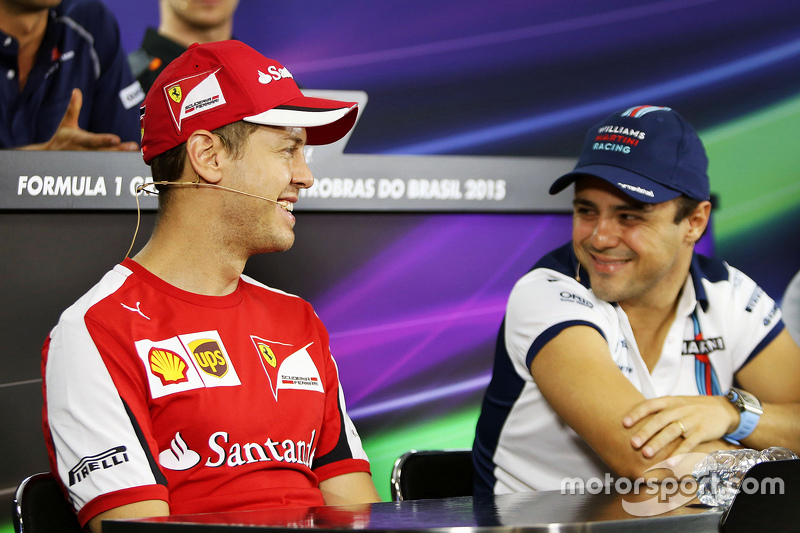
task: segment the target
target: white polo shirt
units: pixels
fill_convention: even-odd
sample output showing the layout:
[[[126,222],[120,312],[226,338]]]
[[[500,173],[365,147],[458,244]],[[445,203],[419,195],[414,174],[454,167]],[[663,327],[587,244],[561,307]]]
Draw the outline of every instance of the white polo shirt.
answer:
[[[566,328],[577,325],[592,326],[606,339],[611,356],[623,374],[647,398],[671,395],[725,394],[734,383],[734,374],[760,352],[784,327],[780,311],[773,300],[751,279],[726,263],[695,254],[687,280],[681,295],[675,319],[665,340],[661,356],[651,374],[641,357],[628,319],[622,308],[597,298],[588,286],[588,276],[580,283],[574,277],[578,263],[569,244],[547,255],[526,275],[518,281],[512,291],[498,341],[493,377],[487,391],[477,429],[473,452],[476,471],[476,493],[504,493],[535,490],[559,490],[565,478],[604,478],[606,472],[613,474],[601,459],[553,410],[541,394],[529,371],[532,360],[544,345]]]

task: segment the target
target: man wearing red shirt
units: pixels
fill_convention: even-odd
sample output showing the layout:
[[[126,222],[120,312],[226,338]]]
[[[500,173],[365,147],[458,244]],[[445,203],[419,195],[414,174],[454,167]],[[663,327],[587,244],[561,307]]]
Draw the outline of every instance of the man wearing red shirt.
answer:
[[[43,348],[45,402],[44,426],[52,470],[66,489],[82,523],[97,533],[102,519],[252,509],[274,506],[312,506],[379,501],[360,440],[347,413],[326,330],[308,302],[259,283],[242,274],[247,259],[254,254],[286,250],[294,243],[292,208],[301,190],[314,182],[302,151],[306,144],[329,144],[344,136],[356,120],[357,104],[304,97],[285,67],[234,40],[193,46],[162,73],[142,105],[142,151],[160,194],[158,223],[148,243],[132,259],[128,257],[63,314]]]

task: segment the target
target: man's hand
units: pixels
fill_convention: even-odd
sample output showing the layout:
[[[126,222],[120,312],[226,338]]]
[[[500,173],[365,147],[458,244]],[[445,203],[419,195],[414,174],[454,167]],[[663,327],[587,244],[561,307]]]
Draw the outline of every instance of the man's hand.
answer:
[[[670,455],[674,457],[694,450],[696,446],[705,442],[714,441],[735,430],[739,423],[739,412],[725,396],[667,396],[644,401],[635,406],[623,419],[623,426],[630,428],[644,420],[642,425],[631,439],[631,446],[635,449],[640,449],[644,457],[651,458],[666,446],[676,440],[683,440]]]
[[[65,114],[57,130],[52,138],[44,143],[30,145],[20,148],[26,150],[91,150],[114,151],[135,151],[140,148],[136,142],[128,142],[122,143],[120,137],[111,133],[106,134],[92,133],[80,128],[78,124],[78,120],[82,104],[82,92],[77,88],[72,91],[71,99]]]

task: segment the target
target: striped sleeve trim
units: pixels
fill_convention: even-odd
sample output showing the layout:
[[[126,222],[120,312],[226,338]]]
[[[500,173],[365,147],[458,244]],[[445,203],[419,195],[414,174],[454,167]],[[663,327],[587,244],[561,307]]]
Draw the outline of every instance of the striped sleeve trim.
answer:
[[[575,320],[560,323],[552,326],[540,334],[534,341],[528,351],[526,357],[526,364],[529,369],[534,358],[545,345],[564,330],[570,327],[579,326],[587,326],[597,330],[600,334],[605,339],[604,333],[596,324],[582,320]]]

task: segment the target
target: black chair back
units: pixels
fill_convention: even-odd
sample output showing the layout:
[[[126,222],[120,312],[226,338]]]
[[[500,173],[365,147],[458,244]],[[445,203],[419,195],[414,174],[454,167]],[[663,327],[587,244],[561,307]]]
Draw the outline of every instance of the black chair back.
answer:
[[[404,454],[395,461],[391,478],[391,486],[392,500],[397,501],[465,496],[471,496],[473,492],[473,467],[470,449],[454,449],[452,450],[433,450],[421,451],[413,450]]]
[[[16,533],[82,533],[82,529],[71,505],[64,496],[53,475],[49,472],[33,474],[21,482],[16,491],[13,506],[13,522]]]

